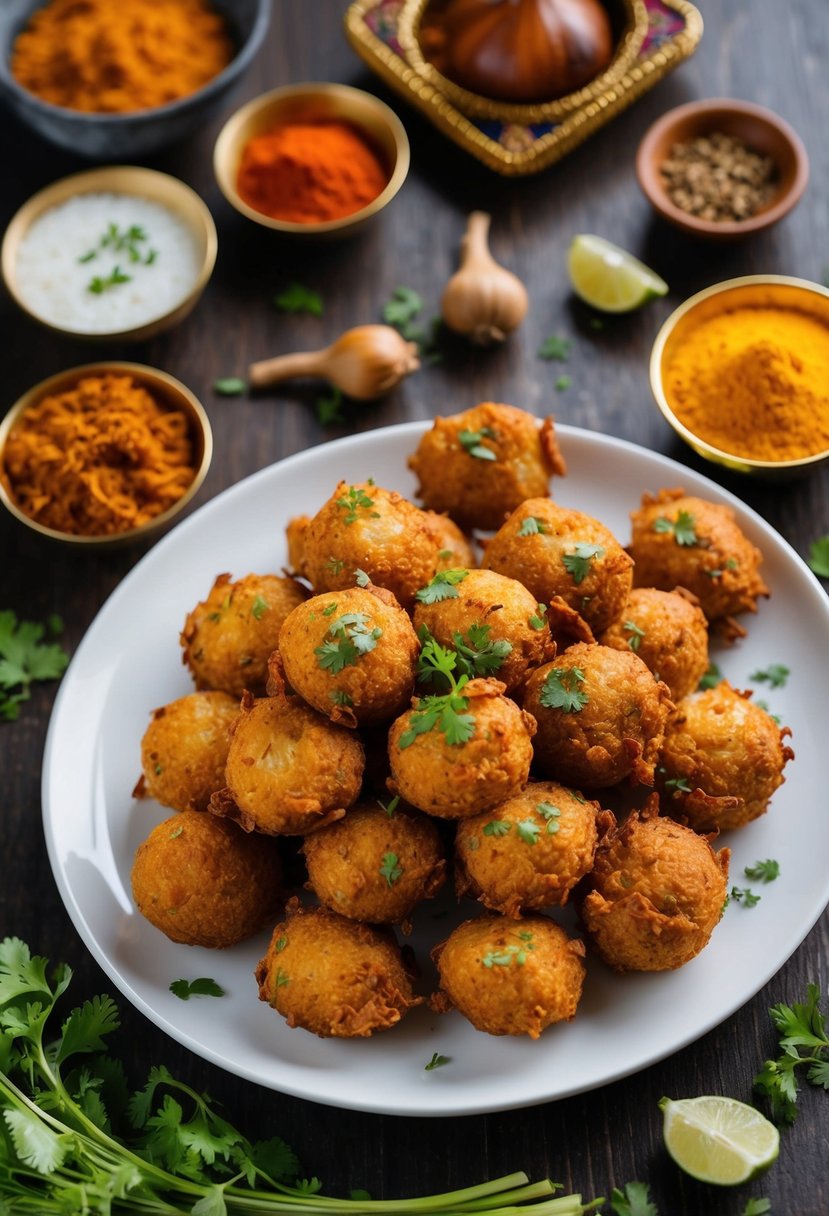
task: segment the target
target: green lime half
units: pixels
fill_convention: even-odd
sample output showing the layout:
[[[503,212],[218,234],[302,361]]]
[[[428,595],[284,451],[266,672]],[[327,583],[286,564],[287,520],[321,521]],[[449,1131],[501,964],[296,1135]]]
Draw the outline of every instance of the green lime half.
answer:
[[[574,236],[568,255],[568,271],[573,290],[587,304],[599,310],[611,313],[621,313],[636,309],[653,297],[666,295],[669,286],[656,274],[626,251],[599,236],[588,234]]]
[[[662,1099],[659,1104],[663,1112],[663,1139],[669,1154],[680,1168],[698,1181],[726,1186],[742,1184],[770,1167],[777,1158],[779,1149],[779,1133],[776,1127],[752,1106],[725,1096],[704,1096],[678,1100]]]

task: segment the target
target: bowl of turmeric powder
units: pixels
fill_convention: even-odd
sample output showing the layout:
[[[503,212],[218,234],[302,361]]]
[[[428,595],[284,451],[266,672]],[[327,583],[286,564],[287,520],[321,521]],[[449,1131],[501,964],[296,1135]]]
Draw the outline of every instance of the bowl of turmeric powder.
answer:
[[[193,499],[207,474],[212,454],[212,432],[204,408],[188,388],[167,373],[147,366],[125,362],[105,362],[72,368],[46,379],[27,391],[10,409],[0,424],[0,502],[22,523],[42,536],[87,548],[106,549],[148,539],[169,525]]]
[[[650,361],[650,383],[656,402],[667,422],[701,457],[735,471],[778,480],[806,473],[829,461],[829,289],[819,284],[782,275],[752,275],[717,283],[686,300],[664,323],[655,340]]]
[[[78,154],[97,161],[132,160],[187,137],[204,125],[247,69],[261,45],[269,23],[271,0],[109,0],[4,0],[0,6],[0,92],[18,117],[43,137]]]
[[[263,227],[296,237],[342,237],[354,233],[383,210],[400,190],[409,169],[410,151],[406,132],[398,116],[372,93],[336,83],[306,83],[278,88],[251,100],[229,118],[219,135],[214,148],[214,171],[220,188],[226,199],[239,213]]]

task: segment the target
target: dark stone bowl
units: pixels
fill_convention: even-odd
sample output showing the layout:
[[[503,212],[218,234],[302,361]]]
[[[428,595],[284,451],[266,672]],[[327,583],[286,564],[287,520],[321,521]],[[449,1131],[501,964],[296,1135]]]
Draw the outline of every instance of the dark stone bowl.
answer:
[[[44,5],[44,0],[2,0],[0,7],[0,96],[23,122],[49,141],[92,160],[128,162],[183,139],[208,120],[249,66],[264,39],[270,16],[271,0],[213,0],[216,9],[225,14],[237,47],[237,54],[225,69],[198,91],[180,100],[154,109],[124,114],[93,114],[71,110],[45,102],[19,85],[10,72],[10,58],[13,41],[35,11]]]

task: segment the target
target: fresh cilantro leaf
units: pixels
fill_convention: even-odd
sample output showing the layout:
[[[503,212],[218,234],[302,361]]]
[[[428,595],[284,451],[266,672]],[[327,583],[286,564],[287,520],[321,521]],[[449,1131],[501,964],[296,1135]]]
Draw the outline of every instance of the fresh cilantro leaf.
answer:
[[[784,665],[778,664],[772,664],[767,669],[755,671],[749,678],[753,681],[764,683],[765,681],[773,688],[779,688],[784,687],[790,674],[790,669]]]
[[[559,335],[552,335],[544,340],[538,351],[538,357],[547,360],[566,361],[569,356],[571,341]]]
[[[511,823],[501,820],[493,820],[485,824],[482,830],[484,835],[496,837],[502,837],[509,833],[511,829]]]
[[[729,897],[738,903],[742,903],[744,907],[749,908],[756,906],[760,901],[761,897],[757,895],[749,888],[740,888],[736,886],[732,886]]]
[[[630,620],[626,620],[623,624],[623,630],[630,635],[628,639],[628,644],[631,650],[635,652],[639,650],[642,639],[646,636],[646,632],[642,629],[634,622]]]
[[[344,523],[349,526],[358,520],[360,510],[367,510],[375,505],[375,500],[363,490],[358,487],[351,485],[346,494],[336,500],[336,505],[346,512]],[[380,513],[375,510],[370,512],[369,518],[380,518]]]
[[[530,845],[536,845],[540,831],[540,826],[530,818],[516,823],[516,829],[519,839],[524,843]]]
[[[678,776],[666,779],[664,783],[665,789],[678,793],[683,793],[690,794],[692,790],[691,786],[685,777]]]
[[[562,560],[566,570],[571,576],[576,585],[581,584],[589,573],[593,559],[603,557],[605,552],[603,547],[578,541],[574,546],[573,554],[564,554]]]
[[[251,613],[256,621],[261,620],[269,608],[269,604],[261,595],[257,595],[255,598],[251,608]]]
[[[449,1057],[434,1052],[432,1058],[425,1066],[424,1071],[430,1071],[443,1066],[451,1062]]]
[[[663,534],[673,533],[676,543],[681,546],[692,546],[699,543],[695,529],[695,521],[693,515],[686,511],[680,509],[675,520],[671,520],[664,516],[657,517],[652,526],[652,531]]]
[[[518,944],[512,942],[501,948],[488,951],[481,959],[481,964],[489,970],[494,966],[508,966],[514,963],[518,966],[523,966],[526,961],[527,952],[535,949],[535,945],[532,932],[526,930],[509,935],[518,939]]]
[[[556,379],[554,387],[558,391],[563,391],[570,387],[572,383],[572,378],[568,375],[561,375]]]
[[[345,419],[342,411],[343,393],[338,387],[331,386],[328,393],[315,398],[314,404],[317,420],[321,427],[342,423]]]
[[[538,534],[543,534],[547,532],[547,528],[543,520],[533,516],[528,516],[523,520],[517,533],[519,537]]]
[[[478,431],[461,430],[457,437],[461,445],[470,456],[486,461],[497,461],[497,453],[483,444],[483,440],[487,438],[493,441],[497,440],[497,435],[491,428],[485,427]]]
[[[284,1183],[293,1182],[296,1178],[300,1168],[298,1160],[293,1150],[279,1136],[267,1140],[254,1143],[251,1147],[250,1158],[256,1169],[275,1181]]]
[[[289,287],[274,297],[274,306],[281,311],[292,313],[304,313],[319,317],[323,315],[323,299],[319,293],[293,282]]]
[[[773,859],[758,860],[751,866],[744,867],[744,873],[746,877],[752,880],[768,883],[776,880],[780,873],[780,869],[779,862]]]
[[[337,689],[330,692],[330,700],[334,705],[342,707],[348,707],[353,706],[353,699],[348,693],[341,689]]]
[[[94,276],[87,285],[87,290],[93,294],[100,295],[116,286],[132,281],[132,276],[124,273],[119,266],[115,266],[109,275],[105,277],[99,276]]]
[[[811,543],[809,553],[808,564],[811,570],[818,576],[822,578],[829,578],[829,535],[824,535]]]
[[[560,827],[559,818],[561,813],[560,809],[549,803],[545,802],[541,802],[535,805],[537,813],[546,821],[546,828],[547,834],[554,834],[558,832]]]
[[[427,585],[415,592],[415,598],[419,603],[431,604],[458,597],[457,585],[465,579],[469,572],[465,569],[449,569],[437,572]]]
[[[335,576],[341,573],[345,565],[344,561],[333,556],[329,556],[325,565],[325,569],[330,573]]]
[[[324,641],[314,650],[319,667],[333,675],[339,674],[345,667],[356,665],[359,658],[373,650],[383,632],[380,627],[369,628],[369,616],[365,613],[346,613],[335,619],[329,626]]]
[[[214,381],[213,388],[216,393],[221,396],[236,396],[244,394],[247,390],[248,386],[244,379],[237,377],[224,377]]]
[[[225,992],[217,982],[209,977],[201,977],[192,981],[181,979],[173,981],[169,986],[170,991],[182,1000],[188,1000],[193,996],[206,996],[219,997],[224,996]]]
[[[616,1216],[659,1216],[656,1206],[651,1202],[649,1185],[638,1181],[626,1183],[623,1189],[613,1188],[611,1199],[611,1207]]]
[[[722,673],[717,663],[711,662],[707,670],[701,678],[698,685],[698,691],[710,690],[717,687],[722,680]]]
[[[825,1019],[819,1004],[820,990],[816,984],[809,983],[805,1003],[795,1003],[791,1006],[780,1004],[770,1008],[769,1014],[779,1036],[780,1055],[775,1060],[766,1060],[761,1071],[754,1077],[754,1089],[765,1095],[770,1102],[772,1118],[777,1122],[793,1123],[797,1114],[797,1099],[799,1091],[795,1070],[802,1065],[807,1065],[807,1081],[829,1090],[829,1039],[826,1034]]]
[[[465,637],[456,631],[453,635],[453,646],[458,657],[457,670],[471,678],[476,676],[485,677],[500,669],[506,659],[512,651],[512,645],[507,639],[489,640],[490,626],[472,623]]]
[[[536,630],[540,630],[544,628],[547,623],[546,618],[548,610],[547,605],[538,602],[536,613],[527,620],[530,627]]]
[[[365,571],[359,568],[354,569],[355,582],[358,587],[365,588],[370,584],[370,577]]]
[[[436,728],[443,733],[448,744],[458,746],[468,741],[475,733],[475,718],[467,713],[469,700],[460,694],[468,681],[466,674],[456,680],[455,673],[458,657],[455,652],[443,647],[430,636],[423,644],[418,662],[419,678],[432,678],[436,675],[443,677],[451,690],[446,695],[432,695],[420,699],[409,717],[408,726],[402,733],[398,742],[399,749],[404,749],[411,745],[420,734],[427,733]]]
[[[382,313],[383,319],[389,324],[398,329],[407,340],[413,340],[412,324],[423,308],[423,302],[421,297],[416,291],[404,286],[398,286],[393,292],[388,302],[383,306]]]
[[[388,886],[391,887],[399,880],[403,873],[403,869],[400,865],[398,855],[393,852],[386,852],[383,856],[381,865],[379,868],[380,875],[385,878]]]
[[[541,705],[547,708],[560,709],[568,713],[581,711],[588,702],[588,695],[579,688],[585,682],[585,674],[580,668],[552,668],[545,678],[539,697]]]
[[[396,795],[390,799],[388,803],[384,803],[379,799],[377,799],[377,803],[389,818],[393,817],[400,800],[400,795]]]
[[[26,621],[18,622],[16,615],[12,610],[2,610],[0,614],[0,718],[8,720],[18,719],[20,702],[30,699],[32,682],[59,679],[65,670],[69,660],[67,654],[59,644],[42,642],[45,630],[42,625]]]

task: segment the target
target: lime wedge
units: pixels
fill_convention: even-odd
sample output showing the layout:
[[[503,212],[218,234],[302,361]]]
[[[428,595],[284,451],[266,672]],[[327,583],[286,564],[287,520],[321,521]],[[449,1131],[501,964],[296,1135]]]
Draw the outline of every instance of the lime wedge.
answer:
[[[769,1168],[777,1158],[779,1149],[779,1133],[776,1127],[753,1107],[731,1098],[722,1096],[704,1096],[696,1098],[673,1100],[664,1098],[659,1102],[663,1113],[663,1138],[669,1154],[681,1169],[698,1181],[726,1186],[741,1184]]]
[[[634,310],[656,296],[664,296],[669,286],[655,273],[624,250],[601,237],[589,234],[581,234],[574,237],[568,255],[568,271],[573,291],[587,304],[599,310],[611,313],[620,313]]]

